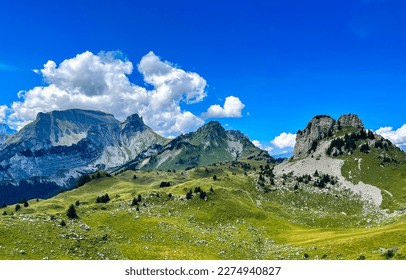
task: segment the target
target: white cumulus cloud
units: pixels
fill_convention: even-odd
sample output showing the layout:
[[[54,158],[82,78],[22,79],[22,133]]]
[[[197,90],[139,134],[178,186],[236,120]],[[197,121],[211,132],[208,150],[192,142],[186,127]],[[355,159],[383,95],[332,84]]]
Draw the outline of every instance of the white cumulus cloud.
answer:
[[[230,97],[226,97],[223,107],[217,104],[216,105],[212,105],[208,108],[207,112],[203,113],[202,116],[204,118],[214,118],[235,117],[241,117],[242,115],[242,111],[245,106],[240,100],[238,97],[232,96],[228,96]]]
[[[254,145],[255,146],[261,149],[266,151],[270,154],[274,149],[273,147],[266,145],[264,145],[257,140],[253,140],[252,142]]]
[[[62,110],[74,108],[98,110],[113,114],[117,118],[121,120],[132,114],[137,113],[144,118],[145,123],[162,135],[174,135],[192,130],[203,124],[203,119],[186,110],[182,110],[180,106],[181,102],[188,104],[202,101],[205,96],[206,81],[196,73],[184,71],[161,59],[152,52],[144,56],[138,65],[138,70],[144,77],[144,81],[152,86],[152,90],[133,84],[128,77],[133,71],[133,64],[129,61],[119,52],[102,52],[96,55],[87,51],[63,62],[58,65],[53,61],[48,61],[43,68],[34,71],[42,76],[46,86],[39,86],[24,92],[19,92],[18,96],[20,100],[13,102],[10,109],[11,113],[8,117],[8,123],[14,127],[19,128],[36,118],[37,112],[48,112],[54,110]],[[0,117],[4,116],[0,110]]]
[[[0,121],[1,123],[5,122],[6,114],[8,110],[8,107],[4,105],[1,105],[0,108]]]
[[[296,134],[295,134],[283,132],[280,135],[275,137],[271,142],[274,145],[278,148],[281,149],[288,148],[292,148],[295,146],[296,140]]]
[[[376,130],[376,133],[388,139],[394,144],[402,148],[402,149],[406,149],[406,124],[403,124],[401,127],[395,130],[391,127],[383,127]]]

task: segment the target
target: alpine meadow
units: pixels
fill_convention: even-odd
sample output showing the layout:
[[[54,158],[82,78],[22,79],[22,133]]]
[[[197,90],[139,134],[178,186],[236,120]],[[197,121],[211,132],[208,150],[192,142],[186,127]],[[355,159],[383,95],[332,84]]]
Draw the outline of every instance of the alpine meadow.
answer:
[[[246,1],[208,0],[102,0],[38,0],[0,1],[0,269],[4,275],[23,278],[66,278],[129,279],[128,276],[175,279],[209,279],[224,275],[244,279],[275,275],[287,279],[366,278],[370,280],[402,276],[406,254],[406,0],[254,0]]]
[[[6,134],[1,150],[2,181],[1,194],[3,203],[0,227],[0,255],[2,259],[289,259],[405,259],[406,214],[406,154],[387,139],[365,128],[357,115],[343,115],[337,120],[325,115],[315,116],[303,130],[298,131],[294,153],[290,159],[275,159],[257,147],[241,132],[226,130],[217,122],[210,122],[195,131],[169,140],[155,133],[135,114],[121,124],[110,115],[95,111],[69,110],[40,114],[35,121],[14,134]]]

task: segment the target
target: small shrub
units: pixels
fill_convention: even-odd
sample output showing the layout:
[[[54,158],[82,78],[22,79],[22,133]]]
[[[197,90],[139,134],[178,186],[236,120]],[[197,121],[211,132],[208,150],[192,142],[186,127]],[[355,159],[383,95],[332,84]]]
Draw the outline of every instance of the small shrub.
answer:
[[[78,216],[76,212],[76,210],[73,204],[71,204],[67,211],[67,214],[68,218],[73,219],[78,218]]]
[[[364,255],[360,255],[357,259],[358,260],[366,260],[366,257]]]
[[[369,145],[366,143],[362,144],[360,147],[360,151],[366,153],[368,153],[369,149]]]
[[[385,250],[387,251],[383,253],[385,254],[383,254],[386,259],[390,259],[394,257],[394,255],[395,255],[393,250],[389,249],[390,250]]]
[[[109,194],[106,194],[100,197],[97,197],[96,202],[97,203],[106,203],[110,201],[110,199],[108,195]]]
[[[21,208],[21,207],[18,203],[15,207],[15,210],[16,212],[20,210]]]
[[[80,201],[78,199],[75,203],[76,206],[79,206],[80,205]]]
[[[170,182],[166,182],[162,181],[160,184],[160,188],[168,187],[171,186]]]
[[[66,224],[64,220],[62,220],[60,224],[60,226],[65,227],[66,225]]]

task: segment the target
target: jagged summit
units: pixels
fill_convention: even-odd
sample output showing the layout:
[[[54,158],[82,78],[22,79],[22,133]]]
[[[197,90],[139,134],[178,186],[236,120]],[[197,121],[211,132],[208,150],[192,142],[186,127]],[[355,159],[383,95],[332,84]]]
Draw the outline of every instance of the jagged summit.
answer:
[[[339,117],[338,122],[342,127],[352,127],[360,129],[364,128],[364,126],[361,119],[355,114],[346,114]]]
[[[296,142],[293,155],[294,159],[298,159],[306,157],[311,151],[315,151],[318,142],[322,139],[328,136],[332,136],[335,132],[345,127],[351,127],[357,129],[362,129],[364,126],[361,119],[355,114],[344,114],[337,120],[327,115],[319,115],[312,118],[304,130],[298,130],[296,137]]]
[[[144,131],[147,127],[143,121],[142,116],[141,118],[138,114],[134,114],[127,117],[127,118],[121,125],[123,133],[126,134],[136,131],[140,131],[138,132]]]

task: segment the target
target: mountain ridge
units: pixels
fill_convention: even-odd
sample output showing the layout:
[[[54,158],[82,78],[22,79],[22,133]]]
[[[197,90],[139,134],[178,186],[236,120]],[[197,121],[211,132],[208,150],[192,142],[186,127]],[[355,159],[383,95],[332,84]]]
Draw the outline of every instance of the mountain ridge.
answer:
[[[113,115],[99,111],[75,109],[61,111],[54,111],[47,113],[38,113],[35,120],[7,139],[0,147],[0,202],[12,202],[24,198],[32,198],[34,194],[39,197],[47,197],[60,191],[74,187],[76,181],[81,175],[94,172],[98,170],[114,170],[126,168],[129,163],[136,161],[136,168],[151,169],[159,168],[172,169],[183,169],[200,165],[205,165],[242,158],[260,156],[270,161],[271,157],[253,145],[247,136],[238,131],[226,131],[219,122],[212,121],[200,127],[197,131],[181,135],[171,140],[164,138],[145,125],[142,118],[136,114],[131,115],[123,122],[118,121]]]

